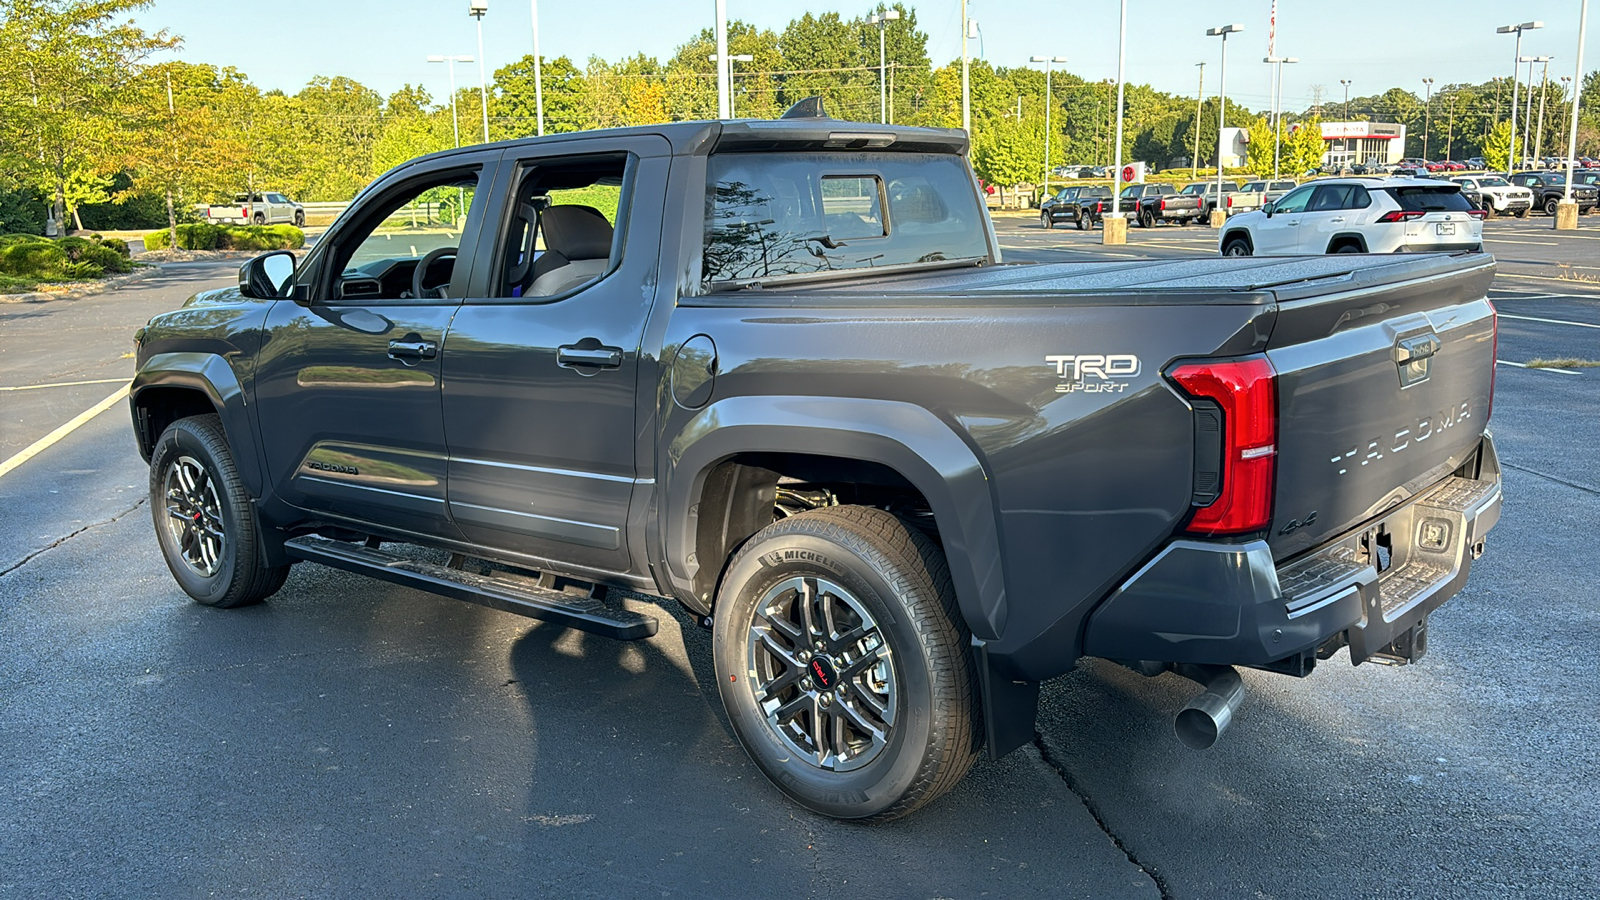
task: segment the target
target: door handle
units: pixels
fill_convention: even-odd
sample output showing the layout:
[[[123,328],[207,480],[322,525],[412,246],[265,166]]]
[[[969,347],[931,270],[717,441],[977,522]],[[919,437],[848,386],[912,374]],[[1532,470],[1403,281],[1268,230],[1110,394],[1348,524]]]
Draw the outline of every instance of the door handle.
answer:
[[[560,366],[571,368],[598,368],[607,369],[620,368],[623,357],[622,348],[601,346],[597,340],[590,338],[582,341],[575,345],[565,345],[558,348],[557,362]]]
[[[1330,219],[1330,223],[1342,223],[1346,220],[1342,217],[1338,217]]]
[[[437,346],[434,342],[426,341],[411,341],[391,340],[388,344],[388,357],[398,359],[426,360],[435,358],[437,354]]]

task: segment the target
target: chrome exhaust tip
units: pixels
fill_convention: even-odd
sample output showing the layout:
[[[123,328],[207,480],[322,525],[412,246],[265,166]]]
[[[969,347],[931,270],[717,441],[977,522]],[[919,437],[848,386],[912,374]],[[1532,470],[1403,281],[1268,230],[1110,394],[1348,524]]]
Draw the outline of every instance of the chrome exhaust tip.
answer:
[[[1212,747],[1228,727],[1244,696],[1243,684],[1237,671],[1229,666],[1183,664],[1175,667],[1177,673],[1204,686],[1206,690],[1191,701],[1178,713],[1174,722],[1174,730],[1179,740],[1191,749],[1202,750]]]

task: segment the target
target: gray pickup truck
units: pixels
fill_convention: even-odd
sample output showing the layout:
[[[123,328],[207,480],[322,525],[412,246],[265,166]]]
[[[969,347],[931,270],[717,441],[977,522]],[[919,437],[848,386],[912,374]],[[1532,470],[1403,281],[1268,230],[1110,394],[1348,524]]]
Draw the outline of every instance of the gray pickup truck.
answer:
[[[772,121],[689,122],[519,140],[444,151],[397,167],[368,186],[303,260],[279,251],[244,264],[238,287],[202,293],[139,330],[131,408],[139,450],[149,462],[155,533],[175,581],[200,604],[230,608],[262,601],[283,586],[291,564],[308,561],[626,641],[654,635],[658,619],[615,601],[620,590],[679,604],[711,634],[716,681],[733,730],[757,767],[798,804],[832,817],[889,819],[922,806],[958,782],[981,751],[1002,755],[1032,740],[1040,684],[1099,656],[1152,676],[1173,671],[1203,686],[1174,723],[1185,744],[1207,747],[1228,724],[1244,693],[1235,665],[1301,678],[1341,651],[1354,663],[1416,661],[1426,651],[1429,615],[1462,588],[1501,507],[1501,477],[1489,432],[1497,319],[1486,296],[1494,261],[1482,254],[1005,265],[966,156],[964,133],[798,116]],[[390,213],[431,190],[467,200],[462,231],[404,233]]]

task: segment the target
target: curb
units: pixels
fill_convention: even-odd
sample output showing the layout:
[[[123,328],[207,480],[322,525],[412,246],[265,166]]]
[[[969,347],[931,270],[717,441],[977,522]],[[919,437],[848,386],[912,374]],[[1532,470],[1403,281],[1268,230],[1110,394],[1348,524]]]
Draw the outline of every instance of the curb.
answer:
[[[73,300],[118,289],[125,285],[151,277],[159,273],[161,268],[157,265],[149,265],[148,267],[129,273],[114,276],[94,282],[71,283],[62,290],[54,291],[41,291],[13,294],[0,294],[0,304],[9,303],[34,303],[58,300]]]

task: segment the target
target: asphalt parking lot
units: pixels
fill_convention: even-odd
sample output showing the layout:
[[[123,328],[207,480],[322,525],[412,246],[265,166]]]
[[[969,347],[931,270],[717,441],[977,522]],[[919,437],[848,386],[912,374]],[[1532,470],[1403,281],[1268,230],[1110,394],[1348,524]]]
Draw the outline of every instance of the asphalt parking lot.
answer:
[[[1502,265],[1492,293],[1502,315],[1493,427],[1506,470],[1506,511],[1466,589],[1430,619],[1430,655],[1414,667],[1350,667],[1342,654],[1303,680],[1245,671],[1248,696],[1233,727],[1213,751],[1188,752],[1171,735],[1171,716],[1197,689],[1171,675],[1152,680],[1095,660],[1045,688],[1036,742],[998,762],[982,761],[956,790],[910,819],[881,826],[847,825],[800,812],[762,778],[734,741],[716,697],[707,635],[670,608],[655,638],[622,646],[528,620],[310,566],[297,566],[285,589],[265,605],[232,612],[197,607],[174,585],[157,551],[125,404],[112,405],[0,478],[0,724],[0,897],[356,896],[1065,897],[1106,898],[1587,897],[1600,895],[1600,733],[1591,679],[1600,620],[1592,523],[1600,518],[1600,368],[1521,368],[1539,358],[1600,358],[1600,217],[1585,217],[1581,232],[1556,236],[1545,219],[1487,222],[1486,239]],[[73,301],[0,305],[0,462],[114,396],[131,372],[131,331],[196,290],[230,283],[236,263],[179,263],[120,291]],[[1131,229],[1127,246],[1102,248],[1098,232],[1044,231],[1034,217],[997,218],[1008,260],[1098,260],[1214,254],[1215,231],[1202,227]]]

